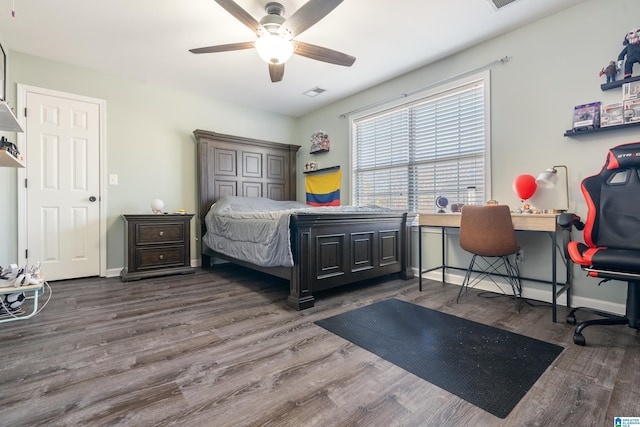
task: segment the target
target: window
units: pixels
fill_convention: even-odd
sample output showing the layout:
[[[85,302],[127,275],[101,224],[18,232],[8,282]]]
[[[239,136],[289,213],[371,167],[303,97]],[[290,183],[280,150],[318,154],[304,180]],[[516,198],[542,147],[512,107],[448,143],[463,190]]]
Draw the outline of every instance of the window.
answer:
[[[489,180],[488,117],[488,72],[418,94],[410,100],[352,119],[352,203],[359,206],[376,205],[416,212],[431,212],[435,209],[435,200],[440,196],[448,198],[449,203],[467,203],[467,194],[475,193],[475,203],[485,201],[488,197]]]

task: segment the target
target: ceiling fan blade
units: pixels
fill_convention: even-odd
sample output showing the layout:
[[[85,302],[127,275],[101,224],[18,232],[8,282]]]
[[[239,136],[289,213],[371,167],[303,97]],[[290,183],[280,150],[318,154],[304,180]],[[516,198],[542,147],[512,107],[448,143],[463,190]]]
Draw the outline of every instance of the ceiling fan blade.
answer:
[[[278,64],[271,64],[270,62],[269,67],[269,71],[270,77],[272,82],[277,82],[282,81],[284,74],[284,63]]]
[[[291,37],[294,37],[306,30],[319,21],[327,15],[340,4],[344,0],[310,0],[294,13],[291,17],[287,19],[283,26],[287,30],[291,33]]]
[[[241,22],[255,33],[257,33],[258,29],[261,27],[260,23],[247,12],[236,3],[232,0],[215,0],[217,3],[233,16]]]
[[[239,43],[235,43],[220,45],[191,49],[189,51],[195,54],[210,53],[222,52],[238,50],[249,49],[254,47],[254,42],[243,42]]]
[[[293,41],[294,49],[294,54],[295,54],[316,60],[333,64],[350,67],[355,62],[356,58],[352,56],[330,49],[307,43],[297,41]]]

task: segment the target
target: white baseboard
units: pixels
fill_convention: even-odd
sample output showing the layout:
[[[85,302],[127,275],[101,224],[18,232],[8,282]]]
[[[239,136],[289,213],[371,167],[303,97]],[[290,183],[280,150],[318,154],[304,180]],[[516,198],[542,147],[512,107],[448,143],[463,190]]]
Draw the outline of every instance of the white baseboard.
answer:
[[[106,275],[106,277],[115,277],[119,276],[122,269],[122,267],[120,268],[108,269]]]
[[[611,313],[624,315],[626,307],[622,304],[576,296],[571,294],[571,307],[586,307]],[[525,281],[523,281],[522,297],[524,298],[551,303],[552,301],[552,292],[540,289],[532,288],[528,288]],[[446,283],[461,286],[465,275],[447,272],[445,276]],[[490,291],[496,291],[496,285],[488,280],[484,280],[479,282],[475,287],[476,289]],[[440,282],[442,281],[442,273],[438,270],[423,274],[423,278]],[[558,297],[557,304],[561,306],[567,306],[566,293],[564,293]],[[419,275],[417,269],[414,269],[415,276]]]

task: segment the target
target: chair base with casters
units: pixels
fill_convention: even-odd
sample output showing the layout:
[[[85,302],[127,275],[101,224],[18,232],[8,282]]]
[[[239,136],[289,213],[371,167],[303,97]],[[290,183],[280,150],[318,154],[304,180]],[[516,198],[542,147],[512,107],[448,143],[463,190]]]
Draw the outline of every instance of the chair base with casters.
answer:
[[[602,317],[601,318],[588,320],[580,322],[575,328],[573,338],[574,343],[582,346],[586,345],[586,340],[582,332],[586,328],[593,325],[627,325],[631,328],[636,329],[640,329],[640,275],[632,274],[625,274],[638,277],[632,281],[627,278],[627,288],[626,311],[624,316],[590,308],[580,307],[573,308],[566,317],[566,322],[575,326],[577,322],[575,314],[578,311],[586,311]],[[624,280],[619,272],[609,272],[588,268],[584,269],[590,273],[607,280],[615,279],[620,280]]]

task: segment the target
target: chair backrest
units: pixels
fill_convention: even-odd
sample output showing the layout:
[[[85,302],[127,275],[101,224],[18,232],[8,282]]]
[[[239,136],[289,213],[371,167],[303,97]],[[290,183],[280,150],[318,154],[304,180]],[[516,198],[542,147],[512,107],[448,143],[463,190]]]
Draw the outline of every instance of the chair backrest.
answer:
[[[501,256],[514,254],[520,250],[517,242],[509,208],[505,205],[465,205],[462,209],[460,231],[460,246],[466,251],[483,256]]]
[[[585,245],[592,247],[603,247],[640,250],[640,143],[636,142],[617,146],[609,150],[604,166],[598,174],[584,179],[581,184],[581,189],[587,204],[588,212],[585,222],[584,235]]]

